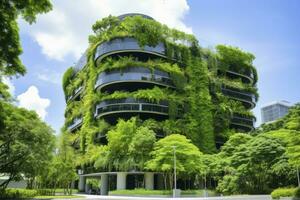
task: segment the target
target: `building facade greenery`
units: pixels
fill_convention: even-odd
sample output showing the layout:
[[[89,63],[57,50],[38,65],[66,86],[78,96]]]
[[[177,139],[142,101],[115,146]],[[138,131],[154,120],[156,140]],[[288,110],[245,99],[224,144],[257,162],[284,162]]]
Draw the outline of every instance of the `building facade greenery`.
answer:
[[[170,137],[174,134],[184,135],[200,152],[209,154],[216,153],[220,145],[236,132],[246,132],[252,130],[254,117],[250,109],[255,106],[258,96],[256,85],[257,79],[256,69],[253,65],[254,56],[237,48],[223,45],[218,45],[215,50],[210,50],[200,47],[196,38],[192,35],[168,27],[152,19],[138,15],[122,18],[111,16],[96,22],[92,27],[94,34],[89,36],[89,47],[83,56],[84,64],[78,64],[69,68],[63,76],[63,89],[65,93],[67,103],[65,114],[64,139],[73,147],[77,162],[78,169],[84,169],[86,173],[100,171],[127,170],[155,170],[144,163],[151,163],[151,157],[147,156],[160,141],[157,135],[161,135]],[[111,91],[106,91],[96,87],[98,77],[102,74],[117,73],[124,75],[131,68],[141,68],[150,70],[151,76],[154,77],[157,70],[167,73],[172,81],[174,87],[162,87],[158,85],[147,88],[139,88],[134,90],[122,89]],[[112,122],[104,117],[97,117],[97,105],[106,102],[114,102],[126,99],[142,100],[149,103],[158,104],[168,101],[168,117],[162,120],[153,118],[141,119],[138,114],[133,118],[121,119],[116,122]],[[116,41],[126,41],[132,39],[137,42],[141,51],[161,46],[165,49],[161,55],[142,58],[132,53],[109,54],[102,57],[98,55],[99,48],[107,44],[111,45]],[[235,95],[226,95],[225,90],[229,90]],[[191,169],[187,167],[182,173],[186,173]],[[242,124],[248,120],[248,125]],[[238,121],[234,122],[235,117]]]

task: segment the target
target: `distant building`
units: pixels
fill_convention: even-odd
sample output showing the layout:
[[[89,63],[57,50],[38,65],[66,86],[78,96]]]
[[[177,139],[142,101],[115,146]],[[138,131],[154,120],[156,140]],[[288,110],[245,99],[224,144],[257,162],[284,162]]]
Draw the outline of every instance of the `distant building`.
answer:
[[[291,107],[291,106],[290,102],[286,101],[275,101],[266,105],[261,108],[262,122],[262,123],[266,123],[271,122],[283,117],[288,113],[289,107]]]

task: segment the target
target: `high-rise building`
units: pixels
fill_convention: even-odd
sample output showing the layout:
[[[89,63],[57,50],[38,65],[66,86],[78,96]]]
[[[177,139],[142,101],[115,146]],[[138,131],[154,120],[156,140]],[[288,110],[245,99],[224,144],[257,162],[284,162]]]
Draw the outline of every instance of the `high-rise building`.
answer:
[[[119,119],[129,119],[136,116],[142,123],[152,120],[151,128],[155,133],[157,140],[175,132],[179,132],[186,135],[203,152],[215,152],[227,139],[229,131],[246,132],[253,130],[255,118],[250,110],[255,106],[257,99],[257,90],[256,86],[257,78],[256,70],[252,63],[254,56],[237,48],[221,45],[216,47],[217,52],[207,49],[201,48],[194,36],[167,27],[157,22],[149,16],[138,14],[128,14],[117,17],[107,17],[93,26],[94,35],[90,36],[90,46],[76,65],[69,68],[64,75],[63,84],[66,100],[64,135],[69,138],[70,144],[80,159],[78,166],[80,173],[78,186],[80,190],[85,190],[85,179],[101,177],[101,194],[107,194],[108,190],[123,189],[132,189],[136,186],[144,185],[148,189],[158,189],[162,187],[163,179],[161,172],[147,172],[142,168],[131,167],[121,170],[114,166],[115,162],[111,161],[111,168],[104,166],[97,170],[93,164],[94,160],[90,159],[91,155],[96,154],[95,149],[108,144],[107,133],[115,127]],[[178,188],[191,184],[183,184],[184,180],[178,180]]]
[[[261,111],[262,123],[265,123],[272,122],[278,119],[283,117],[287,114],[289,109],[291,106],[290,102],[286,101],[275,101],[265,105],[261,108]]]

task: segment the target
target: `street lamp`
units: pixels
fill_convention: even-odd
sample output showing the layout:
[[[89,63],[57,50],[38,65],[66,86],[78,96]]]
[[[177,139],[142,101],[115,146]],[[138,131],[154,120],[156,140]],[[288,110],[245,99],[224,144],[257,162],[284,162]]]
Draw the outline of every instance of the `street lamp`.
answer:
[[[173,153],[174,167],[174,183],[173,198],[177,197],[176,196],[176,185],[177,187],[176,182],[177,182],[176,179],[176,146],[172,146],[173,148]]]

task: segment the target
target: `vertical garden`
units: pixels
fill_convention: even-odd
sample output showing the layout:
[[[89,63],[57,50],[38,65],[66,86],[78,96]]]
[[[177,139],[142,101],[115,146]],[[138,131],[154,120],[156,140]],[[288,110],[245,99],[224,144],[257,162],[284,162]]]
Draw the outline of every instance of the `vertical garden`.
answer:
[[[254,56],[235,47],[219,45],[213,50],[202,48],[194,36],[163,25],[148,16],[137,14],[129,14],[116,17],[110,16],[96,22],[92,27],[94,34],[89,36],[89,47],[76,65],[69,68],[65,73],[63,79],[63,87],[66,99],[65,122],[63,129],[64,140],[75,150],[77,169],[83,169],[85,173],[109,171],[126,171],[135,170],[139,171],[159,169],[154,167],[153,152],[158,151],[156,142],[163,138],[167,139],[160,144],[170,141],[167,137],[174,134],[180,135],[172,138],[182,141],[180,134],[184,136],[203,153],[210,154],[218,152],[219,147],[228,140],[229,136],[237,132],[250,132],[253,128],[255,118],[251,111],[258,98],[256,85],[257,79],[256,69],[253,65]],[[182,166],[183,172],[189,175],[194,169]]]

